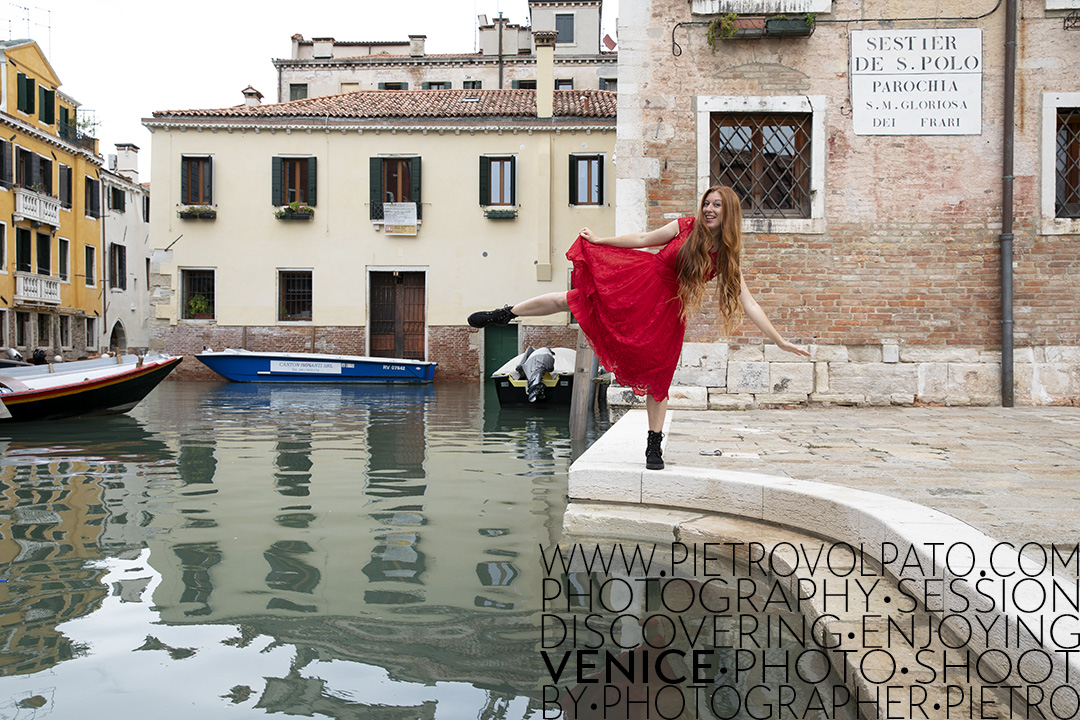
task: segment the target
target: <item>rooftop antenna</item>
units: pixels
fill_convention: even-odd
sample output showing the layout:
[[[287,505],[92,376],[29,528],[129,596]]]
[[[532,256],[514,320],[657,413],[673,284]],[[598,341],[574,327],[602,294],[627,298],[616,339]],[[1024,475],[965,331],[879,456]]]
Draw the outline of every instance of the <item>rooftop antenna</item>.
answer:
[[[36,10],[44,10],[47,14],[47,23],[43,25],[37,22],[37,26],[47,28],[47,55],[51,56],[51,9],[36,6]]]
[[[23,11],[27,25],[27,38],[30,39],[30,8],[26,6],[22,6],[12,2],[9,2],[9,5]]]

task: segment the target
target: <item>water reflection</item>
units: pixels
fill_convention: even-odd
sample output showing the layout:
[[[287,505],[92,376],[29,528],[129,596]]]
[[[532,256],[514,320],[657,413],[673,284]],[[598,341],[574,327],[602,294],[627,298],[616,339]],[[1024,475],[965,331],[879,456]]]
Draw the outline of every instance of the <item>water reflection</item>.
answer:
[[[239,706],[297,715],[354,716],[359,708],[379,708],[377,717],[526,717],[540,676],[532,617],[539,607],[540,571],[535,548],[558,541],[571,448],[565,413],[501,412],[493,397],[470,387],[319,387],[165,383],[129,416],[4,429],[0,442],[0,563],[0,697],[13,698],[11,707],[0,704],[0,717],[13,717],[33,697],[51,710],[103,711],[122,698],[127,709],[161,714],[173,693],[186,686],[182,717]]]

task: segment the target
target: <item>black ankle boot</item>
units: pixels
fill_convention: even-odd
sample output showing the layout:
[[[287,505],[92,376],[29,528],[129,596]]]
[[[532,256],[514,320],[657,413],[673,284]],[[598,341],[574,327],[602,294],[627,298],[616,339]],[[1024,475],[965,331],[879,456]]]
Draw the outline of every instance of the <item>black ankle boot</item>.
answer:
[[[517,317],[511,310],[511,306],[507,305],[502,308],[488,311],[482,311],[471,314],[468,318],[468,324],[475,328],[481,328],[491,325],[507,325],[512,320]]]
[[[665,465],[662,457],[661,442],[664,436],[662,432],[653,431],[649,430],[648,434],[646,452],[646,468],[653,470],[664,469]]]

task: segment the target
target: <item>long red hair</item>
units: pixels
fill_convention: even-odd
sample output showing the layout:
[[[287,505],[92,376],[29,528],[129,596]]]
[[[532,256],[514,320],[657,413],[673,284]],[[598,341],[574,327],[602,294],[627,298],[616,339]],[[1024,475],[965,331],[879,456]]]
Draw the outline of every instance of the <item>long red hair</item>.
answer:
[[[694,227],[689,236],[677,253],[678,296],[682,304],[682,317],[684,321],[701,306],[706,286],[715,272],[720,316],[725,334],[730,334],[741,307],[740,301],[741,285],[740,265],[742,249],[742,216],[739,198],[730,187],[717,185],[709,188],[701,197]],[[713,192],[720,195],[722,206],[721,222],[718,235],[714,235],[705,224],[703,210],[705,201]],[[714,262],[711,253],[715,250],[717,254]]]

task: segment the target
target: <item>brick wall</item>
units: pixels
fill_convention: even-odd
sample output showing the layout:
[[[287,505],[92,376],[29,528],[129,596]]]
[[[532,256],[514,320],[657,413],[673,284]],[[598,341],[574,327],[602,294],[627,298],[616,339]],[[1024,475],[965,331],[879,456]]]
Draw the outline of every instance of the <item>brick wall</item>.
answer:
[[[745,236],[744,274],[753,293],[781,334],[800,343],[854,350],[849,355],[880,358],[857,362],[830,360],[809,376],[804,401],[839,392],[852,400],[986,403],[998,396],[991,383],[1000,373],[1001,335],[999,237],[1002,225],[1003,71],[1003,20],[998,13],[981,20],[897,24],[895,28],[981,28],[983,36],[982,131],[976,135],[867,136],[854,134],[848,72],[850,29],[880,30],[895,26],[878,23],[821,23],[807,39],[719,41],[715,54],[707,44],[705,25],[682,26],[675,32],[682,54],[672,54],[671,31],[677,23],[709,19],[691,15],[687,0],[644,0],[620,13],[620,129],[618,142],[620,197],[644,196],[644,223],[651,228],[695,211],[698,200],[698,98],[712,96],[825,97],[824,118],[824,232],[801,234],[758,233]],[[1040,230],[1041,117],[1043,92],[1076,92],[1070,37],[1040,0],[1020,0],[1021,36],[1038,43],[1040,62],[1018,64],[1014,209],[1014,296],[1017,402],[1076,403],[1080,397],[1080,333],[1080,256],[1077,235],[1043,235]],[[858,1],[840,5],[818,19],[847,20],[887,16],[892,6]],[[723,340],[715,312],[707,309],[691,321],[686,340],[707,343]],[[903,16],[970,16],[959,0],[940,5],[917,0],[904,8]],[[746,321],[730,340],[733,348],[760,346],[761,334]],[[977,392],[945,378],[978,375]],[[881,348],[893,346],[898,351],[895,366],[883,361]],[[739,377],[727,371],[723,380],[703,387],[727,387]],[[876,374],[880,381],[868,384],[856,379]],[[763,358],[766,366],[793,358]],[[831,392],[815,390],[815,377]],[[620,218],[637,211],[620,206]]]

